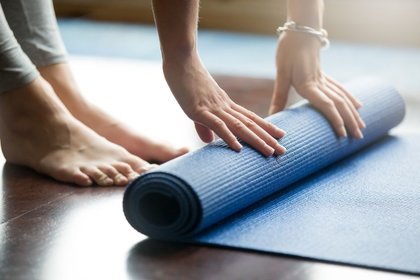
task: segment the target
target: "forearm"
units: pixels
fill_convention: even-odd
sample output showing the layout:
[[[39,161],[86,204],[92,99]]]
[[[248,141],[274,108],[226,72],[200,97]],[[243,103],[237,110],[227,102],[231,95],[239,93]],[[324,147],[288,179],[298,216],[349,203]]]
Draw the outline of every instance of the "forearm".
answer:
[[[288,0],[287,4],[288,8],[288,21],[294,21],[299,24],[309,26],[316,29],[321,29],[323,24],[324,0]]]
[[[197,55],[196,41],[196,37],[198,17],[199,1],[197,0],[152,0],[155,20],[159,35],[163,60],[164,64],[169,63],[173,63]]]

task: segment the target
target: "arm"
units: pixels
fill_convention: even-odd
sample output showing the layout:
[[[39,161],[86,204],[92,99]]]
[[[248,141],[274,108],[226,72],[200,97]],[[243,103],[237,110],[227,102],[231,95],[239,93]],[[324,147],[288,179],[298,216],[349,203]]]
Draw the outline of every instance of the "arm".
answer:
[[[202,140],[206,142],[213,141],[213,131],[224,140],[232,149],[239,151],[242,147],[236,138],[237,136],[266,156],[270,156],[275,152],[280,155],[286,150],[280,146],[275,138],[279,138],[285,135],[283,131],[244,108],[234,103],[224,91],[217,84],[202,64],[197,51],[196,38],[198,14],[198,0],[153,0],[153,9],[160,40],[163,60],[163,68],[165,77],[172,92],[187,116],[195,122],[197,132]]]
[[[281,110],[285,107],[287,100],[289,89],[292,85],[299,94],[310,101],[312,105],[324,114],[328,119],[334,128],[338,136],[343,137],[347,136],[346,129],[354,137],[359,138],[363,137],[361,130],[366,127],[357,110],[362,104],[352,96],[345,88],[332,78],[323,73],[320,68],[320,53],[321,43],[316,37],[309,34],[286,31],[279,37],[276,62],[277,66],[277,75],[270,113],[274,113]],[[324,8],[323,0],[288,0],[288,20],[293,21],[300,25],[308,26],[318,30],[322,28],[322,20]]]

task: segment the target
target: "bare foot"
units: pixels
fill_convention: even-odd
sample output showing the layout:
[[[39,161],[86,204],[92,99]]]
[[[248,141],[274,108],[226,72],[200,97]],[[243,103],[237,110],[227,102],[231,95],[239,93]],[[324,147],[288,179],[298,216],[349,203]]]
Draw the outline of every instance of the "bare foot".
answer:
[[[137,175],[152,167],[149,163],[131,154],[123,148],[108,141],[84,125],[72,116],[57,97],[52,89],[41,77],[21,88],[0,95],[0,135],[2,149],[5,157],[9,162],[30,167],[41,173],[48,175],[60,181],[69,182],[84,186],[90,185],[94,183],[105,186],[110,185],[125,185]]]
[[[51,85],[58,96],[71,113],[79,120],[99,134],[106,138],[110,141],[123,147],[131,153],[136,155],[149,162],[162,163],[177,157],[188,152],[187,148],[176,149],[164,143],[157,142],[149,138],[134,132],[128,127],[105,112],[95,105],[89,102],[81,95],[70,69],[67,64],[56,64],[40,68],[39,70],[44,79]]]

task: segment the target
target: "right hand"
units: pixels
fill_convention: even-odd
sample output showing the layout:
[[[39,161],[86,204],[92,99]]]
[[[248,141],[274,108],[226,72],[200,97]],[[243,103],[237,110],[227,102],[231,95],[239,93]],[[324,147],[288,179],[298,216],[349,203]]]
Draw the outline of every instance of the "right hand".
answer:
[[[242,146],[237,139],[238,137],[267,157],[275,154],[284,154],[286,150],[279,144],[277,140],[285,135],[284,131],[250,111],[233,102],[226,93],[218,85],[201,63],[197,55],[183,60],[179,63],[164,63],[164,70],[165,76],[172,92],[180,105],[189,118],[195,122],[196,131],[202,140],[207,143],[214,140],[213,131],[221,138],[234,150],[239,152]]]
[[[277,69],[277,75],[272,102],[270,110],[270,114],[283,110],[286,104],[290,87],[294,87],[298,93],[309,101],[317,109],[324,114],[331,124],[339,137],[347,137],[346,127],[352,137],[359,139],[363,138],[362,129],[366,126],[359,113],[358,110],[362,105],[358,100],[339,83],[321,71],[320,64],[320,51],[321,45],[318,39],[311,35],[293,32],[285,32],[280,37],[278,43],[276,59]]]

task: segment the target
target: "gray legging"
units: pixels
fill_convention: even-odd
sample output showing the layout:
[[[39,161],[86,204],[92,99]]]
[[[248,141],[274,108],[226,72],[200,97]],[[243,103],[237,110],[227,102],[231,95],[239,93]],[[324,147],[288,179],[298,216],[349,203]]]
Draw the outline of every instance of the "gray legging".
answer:
[[[0,93],[20,87],[34,80],[39,74],[36,68],[49,65],[66,62],[66,52],[60,36],[53,7],[52,0],[0,0]]]

